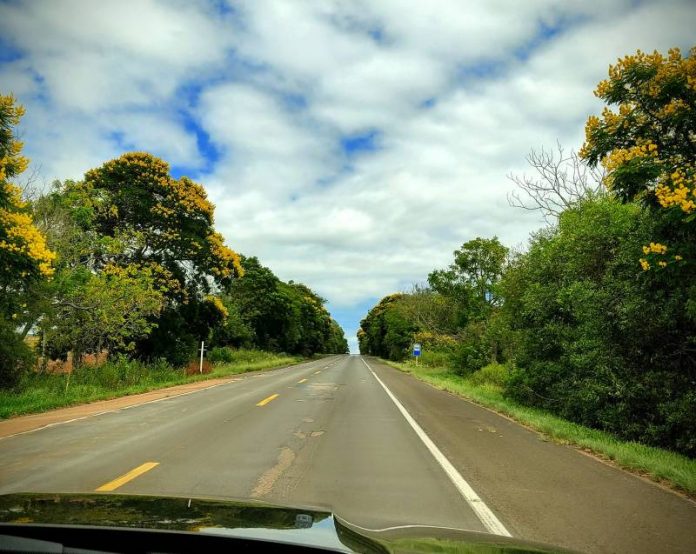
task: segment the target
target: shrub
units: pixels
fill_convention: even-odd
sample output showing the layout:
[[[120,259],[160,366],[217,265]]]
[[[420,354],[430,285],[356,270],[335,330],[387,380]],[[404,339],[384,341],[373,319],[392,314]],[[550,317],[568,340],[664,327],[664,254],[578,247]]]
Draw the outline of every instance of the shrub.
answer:
[[[449,366],[452,353],[451,350],[440,350],[426,349],[424,348],[421,353],[419,363],[429,367],[445,367]]]
[[[207,356],[208,361],[214,364],[225,363],[230,363],[234,361],[235,357],[235,352],[231,348],[227,347],[216,347],[211,349]]]
[[[112,389],[135,385],[168,381],[176,370],[163,359],[159,359],[150,364],[146,364],[138,360],[131,359],[124,355],[116,355],[100,366],[83,366],[74,370],[71,376],[71,385],[84,385]]]
[[[34,354],[31,349],[14,330],[14,326],[9,322],[0,319],[0,388],[11,388],[17,385],[23,376],[32,368],[34,360]]]
[[[488,384],[500,387],[505,387],[508,382],[510,373],[509,369],[506,365],[497,363],[491,363],[472,373],[468,378],[471,383],[477,385],[483,385]]]
[[[451,353],[451,361],[454,372],[459,375],[469,375],[482,367],[488,360],[487,353],[482,348],[482,344],[468,343],[462,343]]]

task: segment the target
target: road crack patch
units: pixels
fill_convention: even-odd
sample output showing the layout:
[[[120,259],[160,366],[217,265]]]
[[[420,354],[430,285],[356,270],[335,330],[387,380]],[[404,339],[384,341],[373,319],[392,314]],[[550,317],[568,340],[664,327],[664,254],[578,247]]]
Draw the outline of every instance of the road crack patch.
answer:
[[[258,498],[266,495],[270,493],[274,485],[281,476],[292,464],[296,457],[295,452],[288,447],[282,447],[280,451],[276,465],[271,468],[263,474],[257,481],[255,486],[250,495],[253,498]]]

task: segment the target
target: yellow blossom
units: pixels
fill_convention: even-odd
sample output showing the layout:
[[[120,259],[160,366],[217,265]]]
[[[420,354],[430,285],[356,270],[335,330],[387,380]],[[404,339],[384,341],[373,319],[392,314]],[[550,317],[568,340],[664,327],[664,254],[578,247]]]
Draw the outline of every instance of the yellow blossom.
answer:
[[[53,272],[51,265],[57,256],[47,246],[44,235],[34,226],[31,216],[27,211],[27,204],[21,198],[21,189],[7,181],[23,172],[28,164],[28,159],[21,155],[22,143],[14,138],[12,127],[16,126],[24,112],[23,107],[15,105],[14,97],[0,95],[0,119],[2,123],[0,130],[0,259],[2,271],[15,271],[13,265],[19,263],[15,274],[21,277],[28,276],[22,267],[32,266],[37,273],[49,277]]]

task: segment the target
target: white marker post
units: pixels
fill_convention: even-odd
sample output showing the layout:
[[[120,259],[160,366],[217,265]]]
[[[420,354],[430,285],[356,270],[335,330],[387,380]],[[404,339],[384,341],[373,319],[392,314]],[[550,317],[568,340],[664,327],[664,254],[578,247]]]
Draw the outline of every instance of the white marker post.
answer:
[[[200,362],[199,369],[199,373],[202,374],[203,372],[203,366],[204,346],[204,341],[202,341],[201,344]]]

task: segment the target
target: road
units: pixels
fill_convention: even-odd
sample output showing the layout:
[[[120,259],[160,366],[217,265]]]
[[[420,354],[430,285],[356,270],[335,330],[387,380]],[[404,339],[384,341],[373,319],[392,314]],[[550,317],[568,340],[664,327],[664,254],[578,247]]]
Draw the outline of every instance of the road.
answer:
[[[335,356],[281,369],[250,374],[216,387],[104,413],[0,440],[0,492],[82,492],[93,491],[245,499],[252,498],[279,504],[330,509],[357,525],[374,528],[408,524],[423,524],[509,534],[587,552],[696,552],[696,503],[568,447],[544,441],[539,435],[505,418],[429,386],[374,359],[357,356]]]

